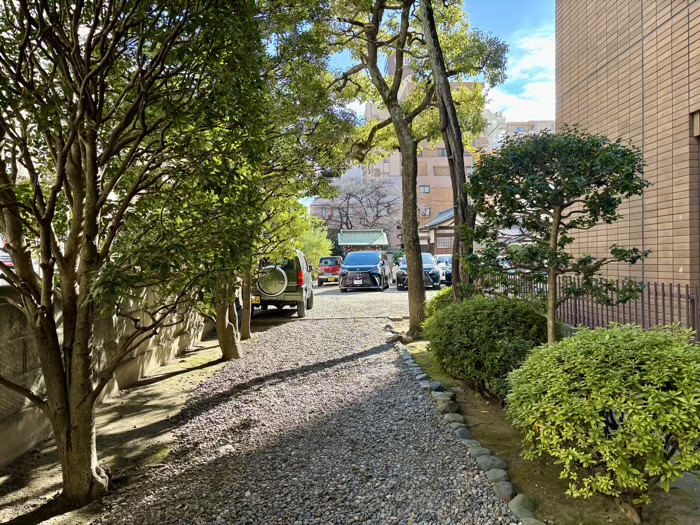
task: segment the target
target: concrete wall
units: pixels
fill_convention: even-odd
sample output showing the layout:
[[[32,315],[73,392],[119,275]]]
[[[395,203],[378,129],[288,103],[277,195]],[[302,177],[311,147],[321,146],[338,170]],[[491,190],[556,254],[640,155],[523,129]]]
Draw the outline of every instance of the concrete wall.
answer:
[[[146,375],[153,369],[172,359],[201,339],[203,322],[196,314],[190,314],[183,323],[163,329],[155,336],[129,354],[122,362],[113,379],[103,393],[103,398],[115,394]],[[36,347],[23,314],[15,308],[2,300],[2,296],[13,293],[6,287],[0,287],[0,374],[16,382],[41,390],[42,379]],[[0,386],[0,466],[8,463],[50,434],[50,425],[41,411],[35,408],[24,398]],[[101,319],[96,322],[94,340],[99,350],[96,356],[97,367],[103,367],[123,339],[133,331],[131,320],[115,317]],[[147,315],[135,304],[130,309],[132,317],[143,317]]]

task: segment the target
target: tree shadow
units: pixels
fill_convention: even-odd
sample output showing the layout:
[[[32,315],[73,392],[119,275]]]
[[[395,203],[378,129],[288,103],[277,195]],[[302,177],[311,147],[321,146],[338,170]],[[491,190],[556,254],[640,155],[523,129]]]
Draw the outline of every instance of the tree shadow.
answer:
[[[391,345],[383,344],[372,348],[337,358],[285,370],[262,376],[256,377],[242,383],[238,383],[223,391],[218,392],[211,396],[200,399],[192,403],[188,403],[180,414],[180,418],[185,419],[194,417],[220,404],[229,400],[234,396],[269,383],[277,383],[310,375],[323,370],[385,352],[391,349]]]
[[[441,523],[438,512],[442,504],[463,508],[466,516],[483,506],[482,500],[470,496],[467,483],[488,484],[482,474],[475,474],[476,466],[426,396],[410,392],[397,379],[381,383],[375,388],[332,411],[309,413],[310,419],[303,423],[270,431],[265,424],[226,427],[226,421],[215,422],[211,433],[226,439],[194,445],[209,448],[207,452],[192,448],[173,460],[179,466],[154,478],[141,480],[127,488],[124,495],[131,509],[148,505],[154,523],[171,523],[179,516],[175,507],[197,504],[202,511],[198,518],[204,522],[215,521],[216,515],[208,515],[207,496],[219,487],[226,486],[228,502],[226,523],[260,523],[264,521],[249,521],[256,509],[266,508],[265,523],[290,523],[303,520],[309,509],[345,513],[349,521],[358,516],[362,522],[369,521],[367,503],[360,496],[376,491],[377,485],[391,484],[392,499],[422,489],[435,504],[427,505],[423,515],[416,517],[416,522]],[[333,360],[319,365],[316,370],[381,352],[381,347],[355,354],[348,360]],[[304,494],[305,498],[293,498],[284,505],[278,505],[280,487],[294,487],[294,494]],[[458,472],[466,487],[458,492],[451,483],[443,481],[446,472]],[[417,433],[403,423],[404,419],[429,419]],[[347,462],[347,455],[338,455],[338,443],[352,450],[352,462]],[[298,377],[304,371],[286,371],[282,378]],[[406,394],[415,396],[416,401],[406,408]],[[197,490],[188,491],[183,489],[197,479]],[[190,454],[194,454],[208,461],[190,461]],[[455,467],[454,457],[459,459],[464,468]],[[429,463],[430,473],[423,469]]]
[[[191,372],[208,368],[224,361],[221,358],[216,360],[212,361],[195,366],[161,374],[156,374],[146,377],[131,384],[128,388],[130,391],[136,389],[147,386],[152,385],[167,379]]]

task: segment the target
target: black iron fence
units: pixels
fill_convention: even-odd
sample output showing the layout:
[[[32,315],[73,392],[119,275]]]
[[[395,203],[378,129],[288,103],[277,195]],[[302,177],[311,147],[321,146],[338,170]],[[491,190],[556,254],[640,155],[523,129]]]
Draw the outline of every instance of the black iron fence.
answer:
[[[558,316],[566,325],[593,328],[607,326],[610,322],[627,323],[634,323],[646,328],[673,323],[678,323],[682,326],[696,331],[696,339],[700,340],[697,334],[700,324],[700,309],[697,304],[700,299],[700,286],[695,286],[647,281],[643,283],[639,298],[625,302],[618,301],[623,289],[623,281],[616,281],[614,287],[609,293],[610,305],[602,304],[586,296],[570,298],[558,307]],[[499,286],[500,291],[511,290],[514,294],[544,300],[547,292],[547,283],[534,283],[517,273],[505,276],[504,282]],[[559,281],[560,287],[566,284],[566,279],[571,279],[564,277]],[[579,281],[574,280],[574,286],[580,285]]]

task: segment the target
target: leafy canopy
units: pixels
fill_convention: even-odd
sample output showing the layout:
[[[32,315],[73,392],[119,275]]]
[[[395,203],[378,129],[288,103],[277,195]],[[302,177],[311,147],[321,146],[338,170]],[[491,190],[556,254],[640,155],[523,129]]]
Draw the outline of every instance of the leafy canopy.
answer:
[[[468,267],[471,273],[481,278],[482,286],[505,289],[512,292],[524,282],[538,300],[548,293],[547,288],[530,286],[547,282],[550,276],[581,277],[580,282],[568,278],[556,300],[558,304],[573,296],[588,295],[603,303],[611,302],[610,293],[615,287],[613,282],[601,278],[601,271],[605,265],[615,262],[634,264],[647,255],[638,249],[610,246],[610,257],[596,258],[588,254],[576,255],[569,251],[576,232],[586,230],[601,224],[610,224],[620,219],[619,207],[624,200],[642,193],[649,184],[643,177],[643,161],[639,148],[624,144],[621,139],[613,141],[602,135],[589,134],[577,127],[565,127],[556,133],[544,131],[533,135],[506,137],[500,150],[480,155],[466,189],[482,222],[476,233],[476,240],[482,243],[482,252],[469,258]],[[530,271],[520,274],[520,280],[504,279],[497,258],[515,238],[519,242],[517,249],[508,250],[508,256],[516,267]],[[639,290],[637,283],[628,281],[617,298],[622,301],[635,297]],[[503,233],[510,228],[516,229],[514,233]]]

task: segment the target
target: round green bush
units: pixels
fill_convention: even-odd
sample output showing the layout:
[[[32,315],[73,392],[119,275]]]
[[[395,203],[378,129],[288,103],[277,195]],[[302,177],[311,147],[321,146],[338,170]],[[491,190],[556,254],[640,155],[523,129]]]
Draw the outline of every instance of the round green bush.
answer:
[[[573,496],[588,497],[600,493],[615,497],[636,521],[641,520],[640,506],[650,502],[648,492],[657,482],[668,492],[672,482],[685,472],[700,467],[700,347],[690,342],[693,333],[675,326],[647,332],[634,325],[612,325],[609,329],[580,330],[575,336],[534,350],[521,368],[510,375],[512,390],[508,397],[508,413],[517,428],[524,432],[525,458],[533,459],[544,454],[553,457],[563,468],[562,476],[571,481],[568,493]]]
[[[509,372],[520,366],[532,348],[546,341],[546,318],[536,312],[525,303],[505,298],[489,298],[478,296],[471,299],[449,305],[437,310],[424,324],[424,335],[429,341],[438,363],[446,373],[463,381],[487,399],[503,398],[507,390],[505,380]]]
[[[454,292],[451,287],[447,287],[442,290],[433,296],[431,300],[426,303],[426,317],[432,317],[437,311],[441,310],[455,302]]]

